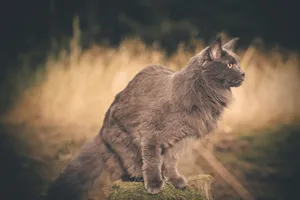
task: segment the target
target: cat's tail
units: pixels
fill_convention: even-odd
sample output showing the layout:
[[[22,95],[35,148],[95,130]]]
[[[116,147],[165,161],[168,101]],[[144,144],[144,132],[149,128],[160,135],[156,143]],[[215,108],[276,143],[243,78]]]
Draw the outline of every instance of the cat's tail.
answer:
[[[48,200],[83,200],[86,196],[88,191],[97,177],[103,172],[105,161],[105,156],[108,152],[106,147],[99,134],[98,136],[84,145],[80,153],[72,160],[51,185],[46,198]]]

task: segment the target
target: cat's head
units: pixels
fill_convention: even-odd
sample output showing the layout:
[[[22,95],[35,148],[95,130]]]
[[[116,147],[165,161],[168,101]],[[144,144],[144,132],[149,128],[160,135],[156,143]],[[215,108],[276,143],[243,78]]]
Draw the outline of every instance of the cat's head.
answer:
[[[245,72],[241,69],[240,65],[240,61],[238,55],[234,52],[236,44],[239,38],[235,38],[223,45],[220,36],[211,44],[211,45],[207,47],[195,57],[198,59],[201,59],[202,76],[209,84],[213,84],[219,87],[229,88],[233,87],[237,87],[241,85],[245,78]]]

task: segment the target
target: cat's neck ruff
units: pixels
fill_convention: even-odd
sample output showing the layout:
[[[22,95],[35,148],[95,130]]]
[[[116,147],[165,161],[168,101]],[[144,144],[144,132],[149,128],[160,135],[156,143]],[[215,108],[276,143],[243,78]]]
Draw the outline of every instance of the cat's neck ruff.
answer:
[[[192,111],[195,107],[212,109],[216,110],[220,110],[220,113],[231,101],[232,97],[232,93],[230,88],[223,88],[217,87],[212,84],[208,84],[203,78],[201,74],[202,66],[195,67],[195,66],[188,65],[188,66],[179,71],[174,74],[172,82],[172,97],[179,106],[186,110]]]

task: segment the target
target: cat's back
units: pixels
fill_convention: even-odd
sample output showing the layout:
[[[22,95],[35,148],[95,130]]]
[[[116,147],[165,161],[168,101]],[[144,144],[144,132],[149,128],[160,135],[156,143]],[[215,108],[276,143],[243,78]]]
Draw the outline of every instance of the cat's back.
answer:
[[[141,81],[146,83],[147,82],[155,83],[156,82],[160,82],[161,80],[165,80],[167,79],[175,72],[170,69],[164,66],[160,65],[149,65],[143,69],[138,73],[136,75],[132,80],[131,82]]]
[[[123,98],[128,98],[132,97],[136,99],[149,97],[150,98],[156,98],[160,96],[161,95],[166,95],[166,93],[171,85],[171,79],[174,72],[170,69],[166,67],[158,65],[151,65],[146,67],[139,72],[135,76],[128,84],[121,93],[122,93],[121,96],[125,97]]]

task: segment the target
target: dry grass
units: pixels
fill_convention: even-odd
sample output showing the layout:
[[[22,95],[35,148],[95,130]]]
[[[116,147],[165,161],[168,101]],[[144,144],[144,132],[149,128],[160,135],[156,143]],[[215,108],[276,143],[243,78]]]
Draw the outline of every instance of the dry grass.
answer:
[[[81,126],[85,127],[100,126],[105,113],[116,93],[123,89],[139,70],[150,64],[162,64],[174,70],[184,67],[190,57],[204,47],[199,41],[195,52],[185,52],[180,45],[176,53],[168,59],[163,52],[150,47],[146,47],[140,40],[128,39],[123,41],[118,49],[96,46],[82,52],[78,46],[73,44],[72,52],[68,55],[62,50],[59,59],[53,59],[50,55],[45,65],[46,71],[45,75],[39,72],[33,75],[43,77],[41,82],[25,90],[16,104],[5,116],[4,120],[14,123],[24,123],[34,125],[42,125]],[[235,101],[225,113],[221,123],[221,128],[232,130],[239,126],[255,127],[272,123],[285,123],[295,119],[300,113],[300,94],[299,57],[291,52],[284,63],[281,55],[276,51],[271,51],[267,53],[260,52],[250,46],[247,50],[239,52],[241,58],[242,66],[246,72],[246,80],[242,87],[233,89]]]
[[[196,48],[194,52],[185,52],[183,47],[179,46],[177,51],[172,57],[166,57],[163,51],[145,45],[142,41],[135,39],[125,39],[118,49],[101,46],[95,46],[87,50],[83,51],[77,46],[75,34],[70,55],[63,50],[57,60],[50,56],[45,63],[45,72],[37,72],[31,75],[38,77],[42,81],[23,91],[13,108],[6,113],[2,119],[3,123],[18,124],[25,124],[32,127],[54,127],[61,127],[63,131],[35,132],[27,136],[28,144],[32,150],[28,153],[43,159],[47,155],[54,155],[58,149],[52,144],[61,144],[67,141],[88,139],[94,136],[100,128],[106,111],[113,99],[115,94],[122,90],[138,71],[150,64],[161,64],[175,70],[184,67],[190,57],[197,53],[204,47],[201,41],[196,42]],[[290,53],[284,62],[283,56],[275,50],[265,52],[257,50],[254,46],[249,46],[249,48],[238,53],[241,58],[242,66],[246,72],[246,80],[242,87],[233,89],[235,100],[233,104],[226,110],[220,123],[220,130],[227,132],[243,129],[252,129],[292,122],[300,117],[300,78],[299,67],[300,59],[296,53]],[[191,165],[188,165],[187,171],[192,170]]]

